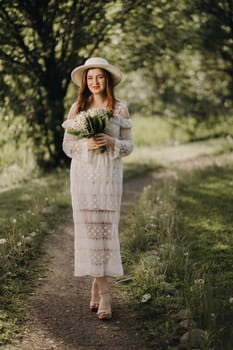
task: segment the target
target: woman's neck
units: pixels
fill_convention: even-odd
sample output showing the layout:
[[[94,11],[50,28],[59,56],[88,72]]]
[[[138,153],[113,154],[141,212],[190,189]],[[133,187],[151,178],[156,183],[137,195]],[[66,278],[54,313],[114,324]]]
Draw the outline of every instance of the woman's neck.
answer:
[[[92,95],[91,105],[89,106],[96,108],[106,108],[108,103],[106,96],[101,95],[97,94],[96,95]]]

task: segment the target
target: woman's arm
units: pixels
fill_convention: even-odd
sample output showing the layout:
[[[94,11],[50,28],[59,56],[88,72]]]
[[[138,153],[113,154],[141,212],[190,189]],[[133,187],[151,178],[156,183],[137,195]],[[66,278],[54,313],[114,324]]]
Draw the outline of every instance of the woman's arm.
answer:
[[[128,155],[132,152],[133,148],[132,131],[132,121],[130,118],[128,110],[126,106],[122,105],[120,110],[121,122],[120,131],[120,135],[119,139],[115,139],[114,156],[114,158],[127,156]]]
[[[88,158],[88,141],[87,139],[77,140],[77,136],[69,134],[67,129],[66,127],[69,122],[72,122],[71,119],[74,119],[76,115],[76,103],[74,103],[70,109],[67,119],[62,125],[65,129],[65,132],[63,140],[63,150],[66,155],[71,158],[79,158],[83,160],[87,160]]]

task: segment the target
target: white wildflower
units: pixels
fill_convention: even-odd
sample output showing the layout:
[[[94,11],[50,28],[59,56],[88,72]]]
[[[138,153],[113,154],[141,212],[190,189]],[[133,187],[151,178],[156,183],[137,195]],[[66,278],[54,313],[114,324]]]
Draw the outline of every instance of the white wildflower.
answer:
[[[4,244],[8,241],[4,238],[0,239],[0,244]]]
[[[38,234],[34,231],[30,233],[31,238],[32,237],[34,237]]]
[[[85,112],[81,112],[74,120],[73,129],[76,130],[83,132],[87,132],[88,131],[87,126],[86,114]]]
[[[26,241],[31,241],[32,239],[32,238],[28,236],[26,237],[25,238]]]
[[[149,293],[147,293],[143,295],[141,301],[143,303],[144,303],[148,302],[151,298],[151,294]]]
[[[106,110],[104,109],[94,108],[92,108],[88,110],[88,116],[93,117],[97,115],[101,116],[106,114]]]
[[[47,197],[45,197],[45,201],[48,201],[50,199]]]
[[[205,282],[204,279],[196,279],[195,281],[194,279],[194,284],[204,285]]]
[[[19,247],[23,246],[22,245],[22,242],[18,242],[17,245]]]
[[[17,223],[17,219],[15,218],[13,218],[12,221],[13,224],[16,224]]]
[[[155,224],[149,223],[145,226],[145,230],[148,231],[155,229],[156,229],[157,226]]]
[[[184,255],[186,257],[190,256],[189,255],[189,252],[185,252]]]
[[[230,297],[229,299],[229,303],[232,304],[233,304],[233,297]]]

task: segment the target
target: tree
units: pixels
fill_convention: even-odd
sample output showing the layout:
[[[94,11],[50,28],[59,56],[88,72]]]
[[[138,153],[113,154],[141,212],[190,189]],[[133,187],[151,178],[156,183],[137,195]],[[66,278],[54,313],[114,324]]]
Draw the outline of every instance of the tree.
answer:
[[[195,2],[189,1],[189,6],[187,10],[187,14],[193,27],[193,45],[202,51],[203,64],[206,68],[221,74],[221,80],[225,80],[227,83],[224,100],[230,99],[232,106],[233,96],[233,0],[199,0]],[[226,104],[230,102],[226,100]]]
[[[215,38],[214,25],[211,25],[212,39],[207,40],[209,21],[205,28],[206,20],[212,18],[213,2],[209,0],[195,2],[191,0],[153,0],[145,3],[143,7],[137,7],[132,11],[123,32],[119,27],[116,33],[112,34],[113,47],[120,52],[125,61],[125,70],[134,71],[134,81],[129,82],[133,88],[130,92],[131,96],[134,90],[136,95],[132,98],[133,106],[140,107],[144,98],[144,112],[172,115],[193,115],[197,121],[225,112],[231,107],[229,101],[225,103],[227,99],[227,93],[232,92],[229,83],[230,79],[229,62],[223,60],[223,56],[216,53],[215,40],[218,47],[222,46],[223,50],[227,50],[223,43],[217,38],[222,38],[222,34]],[[212,56],[207,48],[208,44],[213,45]],[[222,14],[222,25],[225,32],[226,30],[223,23],[227,23]],[[232,45],[231,35],[228,39],[228,45]],[[213,64],[213,57],[216,57],[216,64]],[[140,85],[143,91],[135,89]],[[223,1],[214,0],[214,4]],[[140,93],[142,98],[136,98]],[[230,23],[230,16],[228,12],[228,19]],[[210,8],[205,7],[207,2]],[[231,0],[225,0],[229,4]],[[140,79],[146,81],[141,83]]]
[[[4,105],[9,107],[17,113],[23,113],[28,119],[31,135],[34,142],[37,161],[40,166],[58,166],[64,157],[61,147],[62,139],[62,131],[60,126],[64,116],[64,100],[70,80],[70,72],[74,67],[83,63],[85,59],[93,54],[101,41],[107,41],[107,34],[110,27],[117,21],[124,22],[126,15],[120,16],[120,5],[118,15],[112,18],[110,9],[111,1],[107,0],[101,0],[95,1],[85,0],[0,0],[0,38],[1,42],[0,57],[0,76],[1,97]],[[128,12],[141,1],[126,1]]]

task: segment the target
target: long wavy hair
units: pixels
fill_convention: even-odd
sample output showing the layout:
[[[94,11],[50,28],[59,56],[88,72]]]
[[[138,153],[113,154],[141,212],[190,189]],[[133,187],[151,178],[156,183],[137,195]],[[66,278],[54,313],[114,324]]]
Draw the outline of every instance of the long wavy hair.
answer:
[[[78,113],[81,111],[87,110],[91,105],[93,101],[93,96],[89,89],[87,85],[87,74],[89,70],[87,70],[83,72],[83,73],[81,85],[79,91],[77,102],[76,113]],[[112,77],[110,73],[104,69],[101,69],[104,75],[106,84],[105,89],[105,93],[107,101],[107,109],[111,112],[113,112],[115,105],[118,100],[115,98]]]

